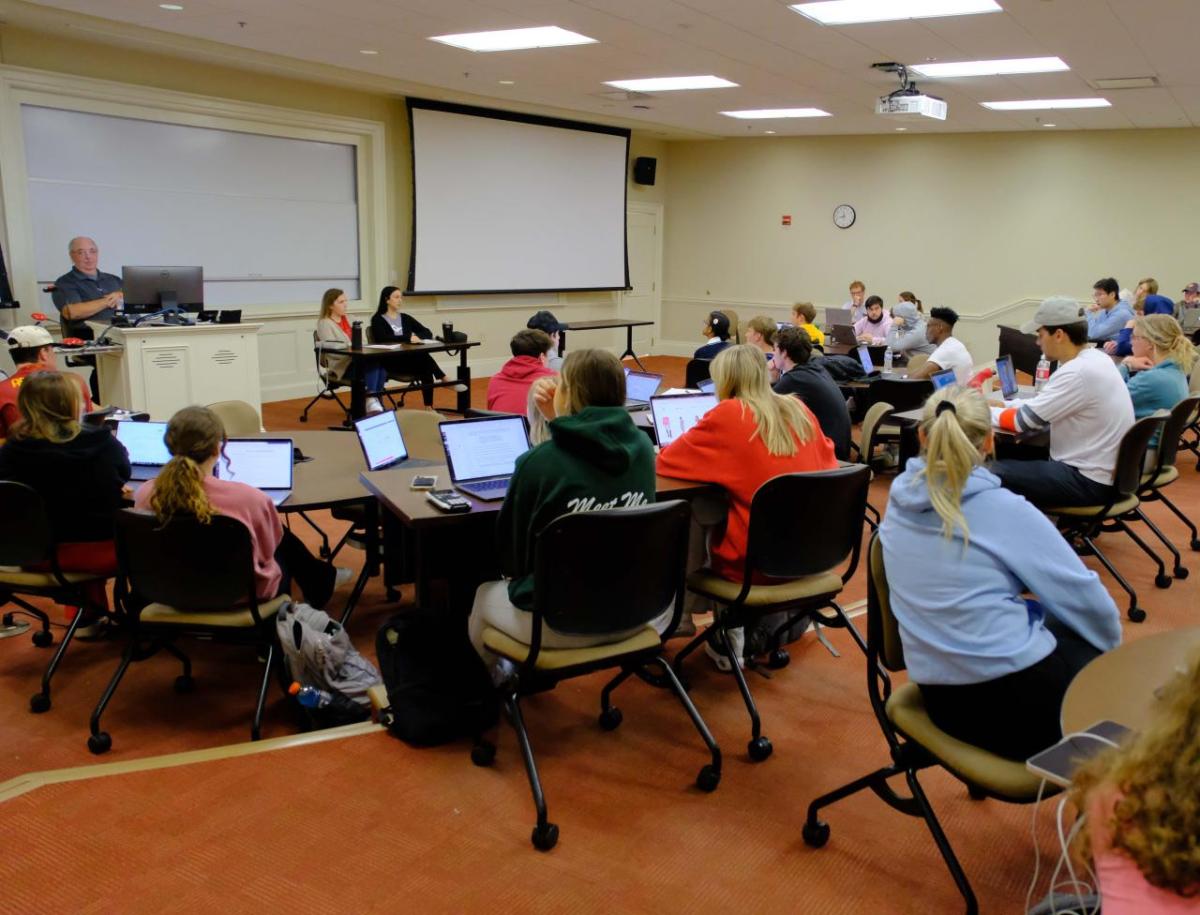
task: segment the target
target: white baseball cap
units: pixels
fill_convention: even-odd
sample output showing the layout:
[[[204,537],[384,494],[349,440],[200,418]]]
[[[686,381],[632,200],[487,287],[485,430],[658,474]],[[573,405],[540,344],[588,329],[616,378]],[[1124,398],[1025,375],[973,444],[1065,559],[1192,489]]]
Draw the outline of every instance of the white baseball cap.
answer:
[[[36,325],[22,326],[14,328],[8,332],[8,346],[13,349],[19,349],[36,348],[53,344],[53,339],[48,331],[44,327]]]

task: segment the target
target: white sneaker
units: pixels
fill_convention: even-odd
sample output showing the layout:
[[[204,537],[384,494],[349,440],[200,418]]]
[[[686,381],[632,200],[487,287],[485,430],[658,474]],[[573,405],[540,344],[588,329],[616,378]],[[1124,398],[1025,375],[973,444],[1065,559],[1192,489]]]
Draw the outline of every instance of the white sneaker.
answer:
[[[366,398],[365,410],[367,414],[380,413],[384,410],[382,403],[378,398],[373,397]]]
[[[353,579],[354,573],[352,569],[344,567],[336,567],[334,590],[335,590]]]
[[[705,652],[719,671],[723,673],[732,673],[732,667],[727,656],[721,652],[710,642],[706,641],[704,645]],[[742,629],[728,631],[728,637],[739,667],[744,667],[744,662],[741,656],[742,648]],[[737,638],[733,638],[736,632]]]
[[[456,392],[461,393],[466,392],[468,389],[467,385],[460,383],[453,386],[452,390]]]

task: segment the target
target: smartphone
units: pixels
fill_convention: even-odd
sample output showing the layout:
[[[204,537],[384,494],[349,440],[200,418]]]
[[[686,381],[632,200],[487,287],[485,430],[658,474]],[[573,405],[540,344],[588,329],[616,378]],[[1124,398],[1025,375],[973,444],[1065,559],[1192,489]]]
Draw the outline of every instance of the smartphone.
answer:
[[[410,483],[411,490],[432,490],[436,486],[438,478],[436,475],[422,475],[418,474],[413,477]]]

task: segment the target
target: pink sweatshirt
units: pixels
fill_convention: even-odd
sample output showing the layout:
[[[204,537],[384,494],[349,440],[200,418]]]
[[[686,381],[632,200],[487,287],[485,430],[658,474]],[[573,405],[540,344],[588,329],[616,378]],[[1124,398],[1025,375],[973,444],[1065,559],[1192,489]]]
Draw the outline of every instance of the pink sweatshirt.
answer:
[[[244,483],[222,480],[210,476],[204,479],[205,490],[216,513],[234,518],[242,522],[250,530],[253,552],[257,597],[270,600],[277,596],[282,578],[282,573],[273,556],[282,539],[283,533],[282,525],[274,505],[264,493]],[[142,485],[136,493],[134,507],[140,510],[150,511],[150,501],[155,481],[151,480]]]

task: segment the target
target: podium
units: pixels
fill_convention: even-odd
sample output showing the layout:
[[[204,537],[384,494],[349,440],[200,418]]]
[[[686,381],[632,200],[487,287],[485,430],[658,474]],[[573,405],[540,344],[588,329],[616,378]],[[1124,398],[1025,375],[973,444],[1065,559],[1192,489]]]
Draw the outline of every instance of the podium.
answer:
[[[121,328],[94,324],[98,337],[102,329],[107,329],[107,341],[122,346],[120,350],[99,350],[96,356],[101,403],[149,413],[153,420],[166,421],[180,408],[190,405],[203,405],[226,400],[240,400],[251,404],[261,416],[261,389],[257,334],[262,324],[151,325]]]

